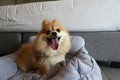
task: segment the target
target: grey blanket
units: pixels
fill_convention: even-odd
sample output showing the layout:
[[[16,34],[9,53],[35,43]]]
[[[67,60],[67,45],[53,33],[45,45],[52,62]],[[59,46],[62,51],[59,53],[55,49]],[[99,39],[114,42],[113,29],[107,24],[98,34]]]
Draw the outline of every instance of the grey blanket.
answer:
[[[84,41],[81,41],[81,37],[79,37],[79,41],[83,43],[77,44],[72,44],[73,47],[74,45],[74,47],[78,45],[79,47],[76,51],[76,48],[71,51],[73,53],[68,53],[66,56],[66,60],[65,62],[61,62],[57,64],[52,68],[45,74],[43,75],[39,75],[35,73],[30,72],[26,73],[24,73],[17,69],[16,62],[15,64],[15,59],[17,55],[17,54],[19,51],[10,55],[5,56],[0,58],[0,80],[102,80],[101,72],[99,67],[94,59],[94,58],[91,57],[88,53],[84,46]]]

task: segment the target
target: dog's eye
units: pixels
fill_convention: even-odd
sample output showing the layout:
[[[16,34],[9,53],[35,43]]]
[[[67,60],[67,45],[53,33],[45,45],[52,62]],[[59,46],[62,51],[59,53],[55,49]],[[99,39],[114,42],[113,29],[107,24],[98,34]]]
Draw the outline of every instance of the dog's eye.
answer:
[[[50,34],[50,30],[46,30],[48,31],[45,33]]]
[[[60,29],[56,29],[57,32],[60,32]]]

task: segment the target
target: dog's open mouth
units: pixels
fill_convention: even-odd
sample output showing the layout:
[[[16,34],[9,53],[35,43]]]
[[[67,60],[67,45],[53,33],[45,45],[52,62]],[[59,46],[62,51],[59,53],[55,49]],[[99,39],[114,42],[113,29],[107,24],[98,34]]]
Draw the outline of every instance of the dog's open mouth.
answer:
[[[57,50],[59,46],[59,39],[60,41],[61,37],[53,37],[51,38],[47,38],[50,45],[53,50]]]

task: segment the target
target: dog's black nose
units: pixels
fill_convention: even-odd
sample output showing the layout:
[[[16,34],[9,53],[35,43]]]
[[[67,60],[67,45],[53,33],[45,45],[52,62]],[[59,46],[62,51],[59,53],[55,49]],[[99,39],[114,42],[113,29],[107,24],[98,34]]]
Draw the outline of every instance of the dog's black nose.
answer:
[[[57,35],[57,33],[56,32],[52,32],[52,36],[56,37]]]

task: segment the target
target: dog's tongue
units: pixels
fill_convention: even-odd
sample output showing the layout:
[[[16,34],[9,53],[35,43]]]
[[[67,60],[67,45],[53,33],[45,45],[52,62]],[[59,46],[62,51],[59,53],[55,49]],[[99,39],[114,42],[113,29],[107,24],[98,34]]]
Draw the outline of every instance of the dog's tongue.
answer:
[[[51,43],[51,47],[53,50],[57,50],[59,46],[59,43],[58,38],[53,38],[55,39],[52,39]]]

